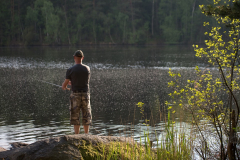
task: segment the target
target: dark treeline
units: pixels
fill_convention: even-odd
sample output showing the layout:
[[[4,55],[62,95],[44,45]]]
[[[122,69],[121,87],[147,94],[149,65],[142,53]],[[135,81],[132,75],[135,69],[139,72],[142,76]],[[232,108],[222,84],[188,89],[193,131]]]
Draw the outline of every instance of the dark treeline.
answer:
[[[212,21],[201,12],[198,5],[209,3],[209,0],[101,0],[13,0],[0,0],[0,45],[68,45],[91,44],[158,44],[175,43],[180,44],[201,43],[204,39],[204,33],[206,30],[203,26],[203,21]]]

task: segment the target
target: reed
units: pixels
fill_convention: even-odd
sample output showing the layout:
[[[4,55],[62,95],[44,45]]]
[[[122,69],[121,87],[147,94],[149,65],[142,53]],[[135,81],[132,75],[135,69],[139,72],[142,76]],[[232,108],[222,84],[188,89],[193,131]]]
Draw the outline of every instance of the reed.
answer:
[[[174,122],[170,118],[170,111],[168,111],[167,121],[165,126],[166,134],[160,141],[156,136],[157,142],[156,147],[152,148],[152,144],[150,140],[148,132],[144,133],[144,137],[140,137],[140,143],[133,142],[135,143],[119,142],[112,142],[105,144],[89,145],[85,145],[79,146],[84,160],[88,159],[103,160],[165,160],[169,159],[184,160],[192,159],[192,142],[191,138],[188,138],[185,133],[181,131],[176,129]],[[143,138],[144,142],[141,141]]]

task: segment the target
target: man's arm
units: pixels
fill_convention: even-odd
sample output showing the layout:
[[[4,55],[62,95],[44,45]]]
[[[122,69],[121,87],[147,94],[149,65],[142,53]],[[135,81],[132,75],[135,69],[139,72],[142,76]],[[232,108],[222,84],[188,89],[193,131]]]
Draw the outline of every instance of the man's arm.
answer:
[[[65,90],[67,89],[67,86],[70,81],[70,79],[65,79],[65,80],[62,84],[62,89]]]

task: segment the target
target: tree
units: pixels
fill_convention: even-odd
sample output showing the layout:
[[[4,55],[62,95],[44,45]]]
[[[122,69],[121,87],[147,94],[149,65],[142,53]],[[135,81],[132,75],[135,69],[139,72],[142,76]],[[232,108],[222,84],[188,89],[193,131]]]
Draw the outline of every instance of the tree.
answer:
[[[58,37],[59,23],[59,19],[58,15],[55,14],[55,11],[53,5],[50,1],[45,0],[42,7],[41,8],[42,14],[44,18],[45,16],[45,28],[44,32],[45,32],[47,36],[46,37],[46,41],[51,43],[52,42],[58,42]]]
[[[10,32],[9,30],[10,26],[10,19],[6,19],[5,17],[9,17],[11,16],[9,11],[8,6],[10,5],[8,0],[7,2],[6,0],[4,1],[0,1],[0,19],[1,23],[0,28],[0,44],[6,44],[8,40],[8,36]]]
[[[219,16],[224,17],[222,18],[229,17],[231,20],[236,19],[240,19],[240,2],[238,1],[232,1],[232,4],[230,5],[219,5],[216,7],[212,5],[208,5],[205,7],[202,6],[201,9],[205,15],[210,16],[218,15]],[[215,3],[216,4],[218,4],[222,1],[217,0]]]
[[[58,15],[61,10],[59,11],[58,9],[54,9],[53,5],[50,1],[46,0],[36,0],[34,3],[34,7],[27,7],[27,13],[25,17],[25,26],[26,24],[25,33],[25,40],[27,44],[30,44],[34,42],[43,41],[42,36],[44,36],[43,32],[44,34],[45,32],[45,41],[50,44],[53,43],[58,43],[59,39],[58,40],[59,35],[60,19]]]
[[[194,49],[196,52],[196,56],[202,58],[206,58],[212,67],[218,69],[218,75],[214,75],[213,72],[208,69],[201,71],[198,66],[196,69],[197,80],[188,80],[188,83],[185,87],[181,88],[179,84],[179,80],[180,74],[176,74],[171,71],[169,72],[172,77],[176,77],[174,81],[169,82],[169,86],[175,87],[175,91],[169,95],[176,100],[176,96],[180,98],[179,100],[175,101],[178,105],[189,111],[192,115],[193,119],[193,123],[196,127],[198,129],[199,137],[198,136],[200,146],[195,149],[203,159],[232,159],[230,160],[240,159],[240,156],[237,150],[237,145],[239,145],[238,137],[237,137],[239,113],[240,113],[239,98],[240,60],[239,51],[240,43],[239,33],[240,29],[240,21],[238,17],[232,16],[232,13],[227,11],[233,11],[236,4],[240,3],[234,0],[229,3],[228,1],[224,1],[223,5],[219,5],[222,0],[214,0],[214,3],[211,7],[202,5],[200,7],[206,15],[211,15],[218,23],[229,27],[227,31],[222,31],[220,27],[212,27],[211,31],[204,34],[209,36],[209,39],[205,41],[206,47],[198,47],[198,45],[194,45]],[[224,15],[218,8],[228,8]],[[211,124],[211,126],[206,129],[206,123]],[[213,144],[208,138],[210,135],[213,141],[214,138]],[[204,27],[210,24],[208,22],[204,22]],[[214,12],[208,13],[209,9]]]
[[[123,38],[119,41],[122,43],[125,43],[127,41],[126,37],[127,39],[126,35],[127,31],[127,22],[129,19],[128,15],[125,14],[121,12],[119,12],[117,16],[116,14],[116,21],[119,27],[120,32],[119,35],[120,33],[119,37]]]
[[[206,32],[200,24],[207,19],[196,6],[209,2],[206,0],[129,0],[117,0],[113,1],[109,0],[102,1],[90,0],[92,1],[82,0],[36,0],[32,1],[26,0],[1,0],[0,5],[0,18],[1,22],[0,31],[0,38],[1,44],[20,44],[24,42],[26,45],[33,44],[66,44],[70,45],[82,43],[114,43],[137,44],[152,43],[157,44],[158,42],[165,43],[185,43],[200,42],[203,38],[203,34],[198,34]],[[235,9],[231,10],[233,15],[238,15],[238,5],[236,2]],[[215,9],[210,12],[216,12],[220,9]],[[230,9],[226,6],[225,10],[228,11]],[[222,10],[220,14],[225,14]]]
[[[170,1],[166,0],[162,0],[159,5],[159,14],[158,12],[160,19],[160,28],[166,41],[166,42],[170,42],[175,43],[179,41],[181,37],[181,29],[178,22],[181,15],[179,12],[180,12],[180,9],[178,3],[181,4],[181,2],[173,2],[173,0]],[[165,9],[168,8],[168,10]]]

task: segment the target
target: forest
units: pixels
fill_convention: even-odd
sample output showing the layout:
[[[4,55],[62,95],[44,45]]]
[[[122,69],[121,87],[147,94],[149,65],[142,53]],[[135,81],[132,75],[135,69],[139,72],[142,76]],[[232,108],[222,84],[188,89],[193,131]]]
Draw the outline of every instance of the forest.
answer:
[[[180,44],[184,44],[203,43],[206,30],[202,23],[206,21],[213,25],[217,25],[211,18],[204,15],[199,8],[199,5],[212,3],[207,0],[106,0],[102,1],[98,0],[0,0],[0,45],[70,45],[93,44]]]

